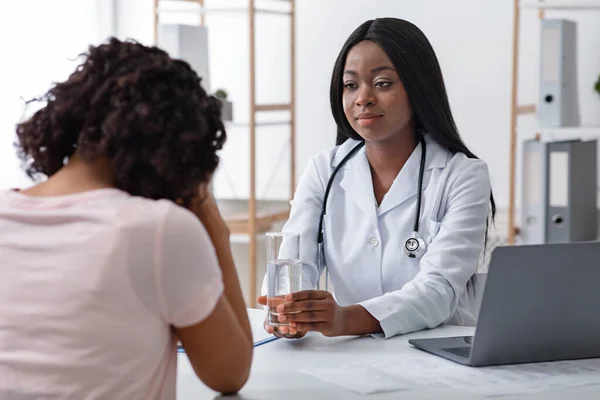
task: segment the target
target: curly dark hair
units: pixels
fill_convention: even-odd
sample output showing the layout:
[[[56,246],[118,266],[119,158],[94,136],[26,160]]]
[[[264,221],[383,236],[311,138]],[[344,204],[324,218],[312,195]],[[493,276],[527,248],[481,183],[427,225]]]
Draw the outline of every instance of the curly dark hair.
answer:
[[[109,159],[115,174],[115,186],[131,194],[153,199],[167,199],[189,205],[198,192],[198,185],[208,181],[219,164],[218,152],[226,141],[226,133],[221,117],[221,102],[201,88],[201,79],[187,62],[171,58],[166,52],[156,47],[148,47],[134,41],[111,38],[99,46],[90,46],[82,62],[66,81],[55,84],[45,95],[31,101],[45,101],[46,105],[27,120],[17,125],[18,154],[28,175],[33,178],[41,174],[50,176],[59,170],[75,152],[88,163],[98,157],[105,157]]]

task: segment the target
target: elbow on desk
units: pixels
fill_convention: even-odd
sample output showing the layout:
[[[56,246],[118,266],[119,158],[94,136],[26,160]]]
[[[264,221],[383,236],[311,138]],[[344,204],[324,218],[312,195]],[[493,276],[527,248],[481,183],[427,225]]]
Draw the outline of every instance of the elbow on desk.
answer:
[[[243,351],[238,352],[235,357],[233,357],[227,362],[220,365],[225,367],[215,368],[209,377],[194,368],[197,377],[202,380],[204,384],[212,390],[220,393],[224,395],[230,395],[238,393],[245,385],[249,378],[253,355],[253,347],[251,343],[248,348]]]
[[[205,383],[210,389],[216,392],[220,393],[224,395],[233,395],[238,393],[245,385],[249,377],[249,370],[248,372],[234,376],[229,372],[226,374],[231,375],[221,381],[212,383],[206,382]]]
[[[212,313],[202,321],[190,326],[175,328],[175,333],[180,340],[196,376],[210,389],[222,393],[234,393],[240,390],[248,380],[253,356],[253,344],[250,332],[246,332],[230,305],[226,297],[222,296],[217,303]]]

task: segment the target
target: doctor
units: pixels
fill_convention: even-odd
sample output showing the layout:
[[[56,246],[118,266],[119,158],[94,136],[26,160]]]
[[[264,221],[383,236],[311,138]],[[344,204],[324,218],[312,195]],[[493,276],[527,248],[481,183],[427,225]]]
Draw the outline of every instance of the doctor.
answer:
[[[494,217],[495,209],[487,166],[466,147],[457,130],[450,108],[441,71],[435,53],[424,34],[413,24],[400,19],[383,18],[365,22],[354,31],[344,45],[334,67],[330,92],[332,113],[338,127],[337,146],[313,157],[299,183],[285,230],[302,234],[301,257],[304,264],[303,286],[308,290],[289,295],[286,303],[279,306],[280,322],[292,322],[290,327],[279,327],[274,334],[287,337],[300,337],[309,331],[318,331],[327,336],[374,334],[387,338],[448,323],[462,325],[474,325],[475,317],[470,310],[473,297],[473,278],[485,243],[489,214]],[[330,275],[335,297],[325,290],[313,290],[326,267]],[[266,298],[260,295],[258,302],[264,305]],[[268,331],[273,332],[274,328],[266,325]]]

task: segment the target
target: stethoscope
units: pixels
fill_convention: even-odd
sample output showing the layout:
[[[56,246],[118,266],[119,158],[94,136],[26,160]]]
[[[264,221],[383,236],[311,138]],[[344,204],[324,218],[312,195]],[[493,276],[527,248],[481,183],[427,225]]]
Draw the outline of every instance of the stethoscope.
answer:
[[[404,253],[407,257],[412,259],[421,257],[426,251],[426,242],[420,237],[418,232],[421,207],[422,187],[426,154],[426,145],[423,135],[419,134],[421,146],[421,156],[418,180],[417,203],[415,219],[413,231],[408,239],[404,243],[403,247]],[[322,271],[324,260],[323,240],[324,236],[323,221],[326,214],[327,200],[335,177],[340,168],[359,150],[364,146],[365,142],[363,140],[349,152],[336,167],[333,172],[328,181],[325,193],[318,227],[317,248],[317,263],[318,271]]]

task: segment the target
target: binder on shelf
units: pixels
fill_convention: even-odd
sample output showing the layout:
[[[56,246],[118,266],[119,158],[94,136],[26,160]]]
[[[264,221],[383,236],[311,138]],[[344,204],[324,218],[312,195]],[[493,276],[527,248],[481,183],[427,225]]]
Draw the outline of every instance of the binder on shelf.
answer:
[[[522,185],[523,189],[521,213],[521,237],[524,242],[530,244],[539,244],[546,243],[547,237],[546,217],[547,213],[548,181],[548,177],[546,172],[548,168],[547,143],[541,141],[536,139],[528,140],[523,143],[523,180]]]
[[[541,19],[541,32],[539,96],[537,110],[538,123],[542,127],[570,127],[579,126],[580,122],[577,82],[577,27],[576,22],[563,19]]]
[[[558,243],[597,240],[597,140],[588,141],[572,140],[573,141],[552,142],[548,144],[549,178],[549,187],[547,224],[547,243]]]
[[[202,80],[201,85],[208,94],[212,92],[210,75],[209,62],[208,30],[206,26],[200,25],[170,24],[160,23],[157,27],[158,38],[157,43],[161,48],[168,52],[171,57],[175,58],[182,59],[188,62]]]
[[[557,243],[598,240],[597,185],[597,140],[582,141],[577,139],[564,141],[546,142],[539,140],[528,140],[523,143],[523,164],[521,230],[521,236],[523,244]]]

